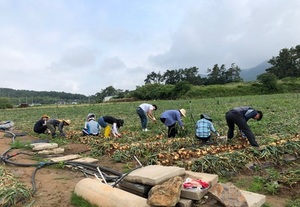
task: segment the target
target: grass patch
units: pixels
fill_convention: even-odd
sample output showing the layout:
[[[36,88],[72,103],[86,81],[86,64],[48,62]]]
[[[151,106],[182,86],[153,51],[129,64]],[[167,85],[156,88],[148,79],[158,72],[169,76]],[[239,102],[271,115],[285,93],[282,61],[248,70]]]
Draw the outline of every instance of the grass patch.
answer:
[[[259,193],[264,192],[264,180],[263,178],[258,176],[254,176],[253,180],[250,185],[247,189],[249,191]]]
[[[52,143],[57,143],[59,146],[64,145],[68,143],[68,139],[67,141],[66,138],[62,137],[56,137],[52,139],[51,140]]]
[[[280,187],[279,182],[278,184],[277,180],[271,180],[267,177],[254,176],[253,180],[250,185],[247,189],[248,190],[252,192],[263,193],[267,193],[273,195],[275,195],[278,191]],[[276,171],[272,169],[272,172],[274,172]],[[243,184],[247,185],[246,183]]]
[[[15,140],[12,144],[11,142],[11,145],[10,145],[12,149],[22,149],[31,150],[32,148],[33,147],[29,145],[32,143],[28,142],[25,142],[25,143],[19,140]]]
[[[17,180],[12,174],[8,173],[5,169],[0,166],[0,175],[1,179],[0,188],[0,206],[14,206],[20,202],[26,200],[30,200],[32,197],[32,191],[29,189],[24,185]]]
[[[261,206],[263,207],[272,207],[272,206],[266,203]]]
[[[77,195],[73,192],[71,196],[71,204],[75,206],[76,207],[97,207],[97,205],[94,205],[82,198],[82,197]]]
[[[218,178],[219,182],[224,183],[230,182],[231,179],[227,177],[221,176],[219,176],[219,180]]]
[[[296,199],[294,199],[288,200],[288,201],[285,207],[299,207],[300,205],[300,197]]]

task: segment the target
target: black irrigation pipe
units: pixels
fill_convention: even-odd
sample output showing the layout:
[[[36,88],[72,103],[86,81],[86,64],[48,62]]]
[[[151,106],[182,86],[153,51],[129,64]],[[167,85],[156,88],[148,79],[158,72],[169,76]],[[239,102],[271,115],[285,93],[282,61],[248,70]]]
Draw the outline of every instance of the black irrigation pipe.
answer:
[[[69,162],[65,162],[65,165],[70,165],[76,168],[86,174],[92,175],[93,176],[97,175],[98,177],[102,175],[106,181],[111,182],[115,181],[121,177],[122,175],[121,173],[114,171],[113,172],[114,175],[108,175],[107,172],[108,170],[110,174],[111,172],[112,174],[112,170],[106,168],[100,167],[102,166],[90,165],[86,165],[87,163],[76,162],[72,161],[67,161]],[[98,170],[98,169],[101,170],[101,175],[100,173]]]
[[[93,165],[95,164],[81,162],[71,161],[67,161],[63,163],[65,164],[63,165],[70,165],[74,167],[76,167],[86,175],[86,173],[96,176],[99,175],[105,179],[105,181],[114,182],[113,187],[117,186],[117,184],[123,180],[127,175],[133,171],[142,167],[144,167],[139,163],[141,165],[131,170],[124,174],[109,168],[101,166]],[[5,163],[17,166],[24,167],[36,167],[32,174],[31,178],[32,186],[32,190],[33,194],[35,194],[37,189],[36,186],[35,177],[38,170],[46,166],[57,164],[60,162],[41,162],[33,164],[19,163],[11,161],[9,159],[16,156],[21,154],[28,155],[33,155],[33,154],[21,152],[16,153],[12,155],[9,155],[8,152],[14,148],[10,148],[5,151],[5,152],[1,154],[0,159]],[[13,144],[14,143],[16,135],[13,133],[9,131],[5,131],[5,133],[12,135]],[[18,200],[18,202],[20,202],[25,199],[23,198]],[[106,174],[109,173],[110,175]],[[101,172],[98,171],[101,170]]]
[[[64,164],[71,165],[77,167],[84,167],[94,171],[95,173],[92,172],[91,174],[95,175],[95,174],[99,173],[98,170],[99,169],[102,171],[111,173],[117,176],[110,176],[106,174],[101,172],[104,176],[105,182],[108,181],[114,181],[114,183],[112,186],[112,187],[116,187],[118,183],[119,183],[129,174],[133,171],[143,167],[142,165],[135,156],[134,157],[139,164],[139,166],[135,168],[131,169],[131,170],[124,174],[106,167],[100,166],[95,165],[90,163],[77,162],[73,161],[68,161]]]
[[[20,152],[12,155],[8,155],[8,152],[14,148],[9,147],[5,152],[1,154],[0,158],[2,162],[14,165],[21,166],[29,167],[30,166],[38,166],[37,169],[42,167],[41,163],[37,165],[35,164],[26,164],[16,163],[9,160],[12,157],[14,157],[20,154],[25,154],[29,155],[28,153],[24,153]],[[33,195],[36,191],[36,187],[34,178],[36,170],[32,176]],[[12,135],[12,142],[14,143],[16,136],[15,134],[9,131],[5,131],[5,133]],[[19,203],[25,200],[25,197],[20,197],[19,199],[18,197],[17,203]],[[7,204],[6,207],[12,206],[12,204]]]
[[[116,181],[117,180],[121,177],[123,176],[123,174],[117,171],[102,166],[98,166],[90,163],[79,162],[73,161],[69,161],[65,162],[65,165],[70,165],[74,167],[76,167],[81,171],[88,174],[93,175],[102,176],[100,175],[102,174],[105,180],[105,181],[112,182]],[[101,174],[98,170],[98,169],[101,170]],[[111,174],[113,175],[108,175],[108,173]]]
[[[36,168],[32,174],[31,180],[32,182],[33,190],[33,194],[37,193],[36,192],[36,188],[35,177],[37,171],[42,168],[46,166],[49,166],[54,164],[58,164],[58,162],[48,162],[46,163],[40,163]]]
[[[5,152],[1,154],[0,158],[2,161],[3,158],[12,148],[8,148]]]
[[[135,170],[144,167],[141,165],[129,171],[121,176],[112,186],[114,188],[116,185],[117,187],[117,184],[121,182],[128,174]]]
[[[6,155],[12,148],[11,147],[9,148],[4,152],[1,154],[0,159],[4,162],[5,161],[5,157]],[[5,131],[7,130],[3,131],[8,134],[12,135],[12,141],[13,139],[12,143],[14,143],[14,142],[16,135],[13,133],[9,131]]]
[[[14,162],[9,160],[11,158],[21,154],[32,156],[33,156],[33,154],[21,152],[16,153],[12,155],[6,154],[10,151],[6,151],[1,157],[1,160],[5,163],[17,166],[24,167],[36,167],[45,165],[47,163],[42,162],[30,164]],[[12,149],[11,147],[10,150]]]
[[[84,166],[97,169],[97,166],[101,171],[105,171],[118,176],[122,176],[123,174],[119,172],[109,168],[101,166],[93,165],[95,164],[80,162],[72,161],[68,161],[64,163],[66,164],[75,165]]]
[[[93,165],[95,164],[80,162],[72,161],[68,161],[63,164],[65,165],[70,165],[76,167],[81,171],[88,174],[93,175],[97,175],[101,176],[99,171],[98,170],[98,169],[104,172],[101,174],[103,175],[105,180],[110,182],[119,180],[124,174],[119,172],[112,169],[101,166]],[[42,162],[31,164],[14,162],[9,160],[11,158],[21,154],[29,155],[33,155],[29,153],[19,152],[9,156],[8,152],[13,148],[9,148],[8,150],[4,152],[1,156],[1,160],[5,163],[21,167],[36,167],[35,171],[33,173],[32,178],[33,192],[36,192],[35,177],[37,170],[41,169],[43,167],[55,164],[57,164],[60,162]],[[15,135],[11,132],[9,133],[14,136],[13,137],[13,141],[14,141]],[[114,175],[109,175],[106,173],[112,174]]]
[[[10,147],[3,153],[2,153],[0,158],[4,163],[13,165],[21,167],[36,167],[36,168],[32,175],[31,182],[32,182],[33,194],[35,194],[36,190],[35,177],[37,170],[41,169],[43,167],[50,165],[57,164],[57,162],[42,162],[31,164],[22,163],[14,162],[10,160],[9,159],[16,156],[21,154],[28,155],[32,156],[32,154],[23,152],[18,152],[12,155],[10,155],[8,154],[10,150],[14,149]],[[12,135],[12,142],[14,143],[16,136],[13,132],[7,131],[4,132]]]
[[[5,129],[5,133],[12,135],[13,142],[14,144],[14,141],[16,137],[16,136],[13,132],[7,131]]]
[[[94,165],[89,163],[70,161],[68,161],[63,164],[78,167],[79,170],[85,173],[87,173],[91,175],[100,175],[99,171],[97,170],[99,169],[102,171],[104,171],[102,175],[104,175],[104,178],[108,181],[115,181],[119,179],[123,174],[117,171],[105,167]],[[21,167],[36,167],[35,171],[33,173],[32,178],[33,192],[36,192],[35,179],[36,172],[43,167],[55,164],[58,164],[58,162],[42,162],[31,164],[14,162],[10,160],[9,159],[18,155],[22,154],[29,155],[33,155],[29,153],[20,152],[10,155],[8,154],[10,150],[12,150],[11,146],[9,149],[4,152],[1,156],[1,159],[4,163],[13,165]],[[9,131],[4,131],[9,134],[12,135],[13,141],[14,143],[15,138],[15,134]],[[115,176],[111,176],[105,173],[107,173],[107,172],[114,175]]]
[[[12,155],[8,155],[7,153],[6,159],[11,159],[9,158],[14,157],[20,154],[29,155],[29,156],[32,155],[31,153],[19,152]]]

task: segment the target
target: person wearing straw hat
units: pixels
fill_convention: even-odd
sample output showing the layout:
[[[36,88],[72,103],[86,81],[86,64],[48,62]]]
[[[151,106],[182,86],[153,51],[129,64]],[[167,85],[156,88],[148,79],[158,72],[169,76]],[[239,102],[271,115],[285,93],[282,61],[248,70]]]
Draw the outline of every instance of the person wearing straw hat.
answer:
[[[195,135],[198,140],[202,142],[199,143],[204,144],[214,144],[214,142],[211,142],[211,132],[215,133],[218,136],[220,136],[216,129],[215,129],[213,124],[212,122],[212,118],[211,118],[206,114],[202,114],[201,113],[200,118],[196,123],[196,131]]]
[[[179,110],[167,110],[165,111],[161,114],[160,119],[163,124],[168,127],[168,136],[169,138],[173,138],[176,136],[177,132],[176,128],[175,126],[178,121],[178,125],[183,129],[184,129],[183,123],[181,119],[181,117],[186,117],[186,111],[185,109],[181,109]]]
[[[52,138],[56,137],[57,136],[56,133],[56,129],[57,127],[60,133],[59,135],[63,137],[65,137],[66,136],[63,130],[64,126],[66,126],[70,125],[71,121],[69,120],[61,119],[63,120],[57,119],[49,119],[46,123],[46,124],[49,129],[51,133]]]
[[[49,131],[47,130],[48,128],[46,124],[47,121],[50,117],[48,115],[44,114],[45,115],[42,115],[40,119],[34,124],[33,131],[36,133],[41,134],[45,133],[45,134]]]

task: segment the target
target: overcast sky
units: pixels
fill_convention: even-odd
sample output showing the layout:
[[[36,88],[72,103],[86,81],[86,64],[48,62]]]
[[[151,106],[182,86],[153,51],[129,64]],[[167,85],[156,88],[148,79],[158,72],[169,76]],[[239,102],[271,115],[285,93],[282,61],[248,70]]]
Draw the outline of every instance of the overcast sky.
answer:
[[[266,60],[278,55],[281,49],[294,47],[300,44],[300,0],[168,0],[0,0],[0,68],[1,76],[0,87],[5,88],[21,89],[39,91],[53,91],[93,95],[109,86],[119,89],[127,90],[133,90],[142,85],[147,75],[153,71],[164,73],[167,69],[171,70],[188,68],[196,66],[201,74],[206,74],[207,69],[212,67],[216,64],[225,65],[228,69],[233,62],[242,69],[254,67]]]

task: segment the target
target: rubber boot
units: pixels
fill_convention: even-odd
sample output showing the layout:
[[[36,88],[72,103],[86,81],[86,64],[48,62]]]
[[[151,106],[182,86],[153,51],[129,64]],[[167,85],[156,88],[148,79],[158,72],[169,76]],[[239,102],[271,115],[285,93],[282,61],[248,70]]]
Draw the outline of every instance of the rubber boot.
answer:
[[[110,125],[107,125],[104,129],[104,137],[106,138],[110,137],[110,133],[111,129]]]

